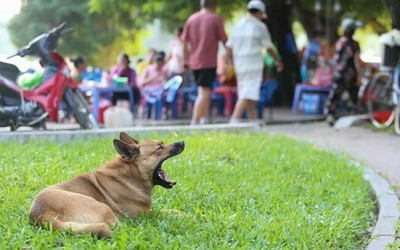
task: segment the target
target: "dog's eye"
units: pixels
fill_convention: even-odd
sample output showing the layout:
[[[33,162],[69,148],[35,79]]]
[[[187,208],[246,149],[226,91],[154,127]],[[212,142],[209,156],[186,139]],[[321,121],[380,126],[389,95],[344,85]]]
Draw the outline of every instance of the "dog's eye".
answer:
[[[161,145],[156,151],[156,152],[160,152],[163,148]]]

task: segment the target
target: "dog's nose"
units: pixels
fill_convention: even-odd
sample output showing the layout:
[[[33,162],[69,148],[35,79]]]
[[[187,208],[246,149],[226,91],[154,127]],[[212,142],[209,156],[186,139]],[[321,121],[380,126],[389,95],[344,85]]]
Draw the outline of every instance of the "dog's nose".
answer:
[[[181,141],[173,143],[176,145],[174,146],[180,147],[184,147],[185,145],[184,141]]]

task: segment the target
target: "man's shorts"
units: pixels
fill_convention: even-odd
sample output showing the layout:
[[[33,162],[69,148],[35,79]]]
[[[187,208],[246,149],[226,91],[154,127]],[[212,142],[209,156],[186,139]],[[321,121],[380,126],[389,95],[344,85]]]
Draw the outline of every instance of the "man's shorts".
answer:
[[[216,78],[216,68],[207,68],[203,69],[193,70],[193,73],[195,81],[197,85],[202,87],[209,88],[211,89],[214,82]]]

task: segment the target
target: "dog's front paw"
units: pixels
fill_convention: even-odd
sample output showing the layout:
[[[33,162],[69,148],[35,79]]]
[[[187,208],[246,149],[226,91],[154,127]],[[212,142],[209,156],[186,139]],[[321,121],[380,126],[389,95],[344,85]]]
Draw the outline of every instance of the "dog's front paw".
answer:
[[[111,237],[112,233],[109,226],[105,223],[100,223],[99,227],[94,230],[93,233],[94,234],[99,238],[107,238]]]

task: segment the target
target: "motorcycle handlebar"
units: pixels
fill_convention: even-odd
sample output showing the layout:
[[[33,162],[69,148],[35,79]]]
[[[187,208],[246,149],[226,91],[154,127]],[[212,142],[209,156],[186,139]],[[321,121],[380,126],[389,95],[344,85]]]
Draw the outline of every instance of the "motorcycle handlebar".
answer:
[[[28,45],[18,50],[18,52],[6,58],[9,58],[7,59],[17,56],[23,57],[27,54],[40,56],[44,54],[48,53],[55,49],[57,45],[58,38],[63,34],[72,31],[72,28],[68,27],[66,22],[62,22],[60,25],[53,27],[50,31],[41,34],[30,41]]]
[[[7,59],[13,58],[14,57],[18,55],[18,52],[12,55],[7,57]]]

